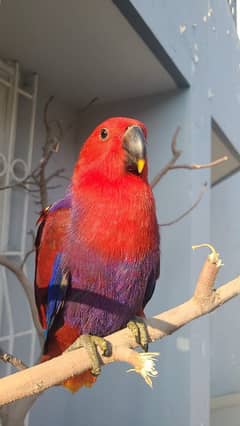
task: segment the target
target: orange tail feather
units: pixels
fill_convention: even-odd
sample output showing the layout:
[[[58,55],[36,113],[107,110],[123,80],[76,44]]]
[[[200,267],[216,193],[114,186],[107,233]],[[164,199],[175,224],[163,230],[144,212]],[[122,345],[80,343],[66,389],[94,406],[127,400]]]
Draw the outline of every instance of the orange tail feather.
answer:
[[[66,380],[62,385],[73,393],[77,392],[80,388],[84,386],[89,388],[93,386],[96,381],[96,377],[91,374],[90,370],[86,371],[80,375],[76,376]]]
[[[49,339],[45,348],[45,352],[42,356],[40,362],[44,362],[63,353],[76,339],[79,335],[76,330],[69,326],[65,324],[64,326],[54,331],[50,334]],[[96,382],[96,378],[89,370],[79,375],[72,377],[60,384],[72,392],[77,392],[82,386],[91,387]]]

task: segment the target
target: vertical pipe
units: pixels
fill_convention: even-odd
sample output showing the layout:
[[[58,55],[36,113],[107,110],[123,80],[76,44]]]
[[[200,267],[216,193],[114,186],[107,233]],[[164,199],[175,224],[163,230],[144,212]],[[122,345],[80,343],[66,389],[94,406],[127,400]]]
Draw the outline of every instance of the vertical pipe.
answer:
[[[27,160],[28,170],[30,170],[32,165],[32,157],[34,142],[35,126],[36,114],[37,102],[38,88],[39,76],[35,73],[34,78],[33,89],[31,117],[29,135],[28,156]],[[24,197],[25,197],[24,202],[23,223],[21,239],[21,257],[23,260],[25,254],[26,246],[26,240],[28,219],[29,193],[25,192]],[[33,323],[31,322],[32,333],[31,336],[30,361],[30,366],[35,362],[34,358],[36,339],[36,332]],[[25,419],[26,426],[30,425],[29,424],[29,412]],[[26,264],[24,267],[24,272],[26,272]]]
[[[12,311],[9,294],[8,289],[7,277],[6,270],[5,268],[1,268],[3,269],[3,275],[2,273],[3,279],[3,285],[5,297],[6,305],[7,317],[9,324],[9,352],[12,354],[14,351],[14,328]],[[11,370],[11,365],[7,366],[7,374],[10,374]]]
[[[37,101],[39,76],[36,73],[34,76],[33,92],[32,103],[32,108],[30,126],[29,135],[28,156],[27,160],[28,170],[31,170],[32,158],[33,149],[34,141],[35,123],[36,115]],[[27,222],[28,224],[27,219],[29,199],[29,194],[26,192],[24,195],[25,198],[24,201],[23,222],[21,238],[21,257],[25,256],[24,255],[26,244]]]
[[[13,156],[16,134],[17,109],[18,107],[18,96],[19,74],[19,64],[15,62],[15,70],[14,83],[12,89],[12,105],[10,125],[9,139],[8,158],[8,165],[11,161]],[[10,216],[10,208],[11,194],[11,190],[5,190],[3,197],[3,212],[1,244],[1,251],[6,251],[8,247],[9,222]],[[8,169],[5,183],[7,186],[10,182],[10,174]]]

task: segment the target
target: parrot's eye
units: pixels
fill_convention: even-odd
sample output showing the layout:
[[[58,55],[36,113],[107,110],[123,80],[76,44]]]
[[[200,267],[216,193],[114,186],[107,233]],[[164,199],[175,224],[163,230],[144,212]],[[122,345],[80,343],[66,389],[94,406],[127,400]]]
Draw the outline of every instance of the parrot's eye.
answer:
[[[108,129],[104,128],[102,130],[101,128],[100,135],[101,140],[106,140],[108,138],[109,134],[109,133]]]

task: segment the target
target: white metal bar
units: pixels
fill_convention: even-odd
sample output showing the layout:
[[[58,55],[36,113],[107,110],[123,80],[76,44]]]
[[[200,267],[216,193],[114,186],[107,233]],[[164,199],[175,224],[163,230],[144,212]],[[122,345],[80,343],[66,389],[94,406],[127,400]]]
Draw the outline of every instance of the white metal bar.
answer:
[[[28,99],[32,100],[33,99],[33,95],[30,93],[20,88],[17,88],[17,93],[23,96]],[[1,76],[0,78],[0,83],[9,88],[12,87],[12,84],[8,81],[4,79]]]
[[[34,330],[30,329],[22,332],[15,333],[14,336],[13,334],[14,338],[19,337],[21,337],[29,335],[33,333],[33,331]],[[6,340],[10,339],[9,338],[9,335],[5,336],[1,336],[0,338],[0,342]]]
[[[17,110],[18,104],[18,96],[19,74],[20,76],[19,68],[19,64],[15,62],[15,76],[13,85],[12,90],[12,105],[10,126],[8,150],[8,163],[10,164],[12,157],[13,157],[16,133]],[[9,213],[11,196],[12,190],[7,190],[9,191],[4,191],[3,204],[3,221],[4,225],[2,228],[2,232],[1,245],[3,251],[7,248],[9,229],[9,223],[10,215]],[[8,185],[10,182],[10,173],[8,169],[5,181],[5,185]]]
[[[5,86],[9,88],[13,85],[8,81],[4,79],[1,77],[0,78],[0,83]]]
[[[28,154],[27,163],[29,171],[31,169],[32,157],[34,140],[35,124],[36,112],[37,102],[38,86],[39,78],[37,74],[35,74],[34,77],[33,92],[32,109],[30,125],[29,134],[29,143]],[[29,198],[29,193],[25,193],[24,205],[23,216],[24,220],[23,221],[22,231],[21,244],[21,250],[24,256],[25,249],[26,245],[27,221],[28,210]]]
[[[13,158],[16,138],[16,129],[18,109],[18,95],[22,95],[32,101],[32,105],[29,132],[29,140],[27,162],[29,170],[31,169],[32,156],[33,150],[37,100],[38,88],[38,76],[35,74],[33,81],[33,92],[31,94],[19,88],[19,77],[20,75],[19,66],[16,62],[15,67],[15,75],[13,81],[8,82],[4,78],[0,78],[0,82],[9,88],[11,97],[11,113],[8,150],[7,156],[9,164],[10,164]],[[26,243],[26,236],[28,215],[29,195],[28,193],[24,193],[23,221],[21,231],[20,250],[7,250],[8,243],[9,221],[11,205],[11,196],[12,190],[10,190],[4,199],[3,208],[3,229],[2,233],[4,234],[2,239],[3,243],[1,250],[6,256],[18,256],[23,259]],[[12,311],[10,301],[10,296],[8,291],[6,270],[2,271],[5,276],[3,292],[4,292],[2,300],[6,301],[8,316],[10,319],[9,331],[10,330],[9,336],[4,336],[0,337],[0,342],[8,340],[9,344],[9,352],[12,353],[14,349],[14,340],[16,337],[31,336],[30,357],[31,365],[34,361],[34,359],[36,340],[36,333],[32,325],[30,329],[18,333],[14,333],[14,327]],[[10,182],[10,174],[8,170],[5,180],[6,185]],[[10,374],[11,366],[7,367]]]
[[[32,365],[36,362],[35,355],[36,336],[36,331],[34,327],[32,330],[32,336],[30,352],[30,365]]]
[[[18,89],[20,74],[19,68],[19,64],[17,62],[15,65],[15,71],[16,71],[14,84],[13,85],[13,97],[12,108],[11,123],[10,127],[9,144],[9,154],[8,159],[9,163],[10,163],[13,156],[15,142],[16,134],[17,111],[18,105]]]
[[[30,131],[29,137],[30,149],[28,157],[29,162],[33,161],[32,160],[32,155],[34,139],[35,123],[36,116],[37,100],[38,93],[39,77],[36,73],[34,76],[33,99],[33,103],[31,120]]]
[[[4,70],[2,71],[4,71],[12,76],[14,75],[13,67],[9,65],[5,62],[0,59],[0,68]]]
[[[19,88],[18,91],[19,94],[30,100],[34,99],[33,98],[33,95],[26,91],[23,91],[25,90]]]
[[[20,251],[0,251],[0,255],[11,256],[15,256],[13,257],[19,256],[17,257],[21,256],[22,252]]]
[[[2,273],[3,281],[3,285],[5,297],[6,305],[6,309],[8,314],[7,317],[8,322],[9,326],[9,352],[12,353],[13,353],[14,341],[14,328],[12,311],[11,307],[10,300],[7,283],[6,269],[4,267]],[[7,373],[8,374],[10,374],[11,370],[11,365],[10,365],[6,367]]]
[[[4,289],[3,285],[0,285],[0,317],[2,321],[3,308],[4,300]],[[0,267],[0,273],[1,283],[2,283],[4,279],[3,274],[3,267]],[[9,339],[9,336],[8,337]]]

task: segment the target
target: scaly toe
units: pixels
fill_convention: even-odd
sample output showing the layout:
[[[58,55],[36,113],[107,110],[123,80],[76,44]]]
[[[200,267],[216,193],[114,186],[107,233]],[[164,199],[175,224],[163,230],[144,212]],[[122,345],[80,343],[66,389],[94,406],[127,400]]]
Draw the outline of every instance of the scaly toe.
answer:
[[[147,328],[143,320],[139,317],[134,317],[136,318],[128,322],[127,326],[133,334],[135,338],[137,344],[139,344],[145,352],[148,352],[148,337]]]
[[[98,376],[99,375],[101,371],[101,367],[99,357],[97,351],[97,346],[99,346],[102,352],[103,356],[110,356],[111,352],[107,341],[101,337],[93,335],[89,335],[86,334],[79,336],[75,341],[65,352],[77,349],[83,347],[85,348],[91,360],[92,365],[91,372],[94,376]]]

